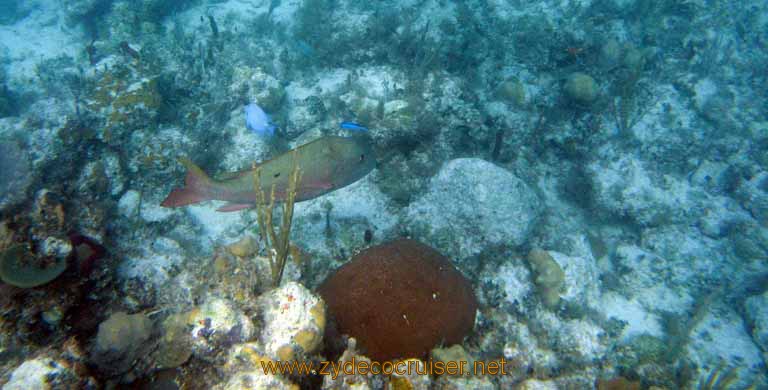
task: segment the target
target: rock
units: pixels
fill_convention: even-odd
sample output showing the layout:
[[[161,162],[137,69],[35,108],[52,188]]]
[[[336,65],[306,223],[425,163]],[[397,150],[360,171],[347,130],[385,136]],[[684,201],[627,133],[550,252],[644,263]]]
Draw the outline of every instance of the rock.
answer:
[[[438,390],[459,390],[463,389],[486,390],[494,390],[498,388],[491,380],[488,376],[459,377],[455,376],[443,375],[435,383],[433,389]]]
[[[160,201],[154,202],[150,200],[146,200],[140,203],[140,215],[143,220],[147,222],[162,222],[170,218],[175,212],[171,209],[160,206]]]
[[[646,249],[631,245],[619,245],[616,250],[614,263],[617,268],[626,270],[619,275],[622,294],[631,299],[636,299],[644,310],[664,310],[678,312],[684,312],[694,300],[687,292],[676,289],[674,284],[667,282],[660,283],[659,277],[663,275],[663,279],[667,279],[669,274],[675,274],[675,270],[670,268],[667,260]],[[646,320],[653,322],[653,317]]]
[[[77,180],[76,185],[76,190],[78,194],[82,199],[86,199],[94,203],[101,201],[110,195],[112,191],[118,188],[122,188],[122,183],[115,183],[106,175],[106,166],[107,158],[88,162],[85,166],[81,168],[80,176]],[[113,176],[116,173],[112,172]]]
[[[701,283],[719,283],[735,277],[739,278],[748,277],[748,274],[732,273],[731,269],[736,266],[734,256],[723,256],[729,249],[727,240],[716,240],[703,235],[693,226],[677,225],[645,229],[641,234],[640,246],[645,250],[649,251],[662,258],[663,266],[653,265],[652,276],[658,285],[667,285],[681,291],[692,291],[698,294],[702,291],[691,290],[689,286]],[[720,261],[711,261],[716,258]]]
[[[623,343],[630,343],[639,337],[654,337],[661,338],[665,334],[662,325],[662,318],[654,313],[653,311],[646,308],[639,302],[635,299],[628,299],[624,296],[618,293],[612,292],[607,292],[602,295],[599,303],[600,311],[607,318],[613,318],[623,322],[625,324],[619,336],[619,340]]]
[[[244,90],[247,94],[248,102],[255,103],[264,109],[269,115],[273,114],[281,108],[281,103],[285,96],[284,90],[281,86],[280,81],[271,75],[267,74],[261,67],[254,68],[242,65],[234,66],[232,80],[229,86],[229,90],[231,94],[236,95],[242,94]]]
[[[9,381],[2,386],[3,390],[38,390],[72,388],[82,388],[85,383],[81,382],[77,375],[66,361],[61,361],[43,357],[39,357],[33,359],[27,360],[11,372]]]
[[[700,321],[690,329],[690,339],[686,346],[687,357],[695,364],[700,367],[709,367],[713,370],[723,362],[739,362],[735,380],[730,388],[748,388],[752,384],[757,383],[759,389],[764,378],[765,372],[763,358],[765,353],[756,345],[756,341],[750,333],[745,320],[736,307],[718,302],[712,302],[704,314],[699,317]],[[705,381],[710,373],[702,370],[698,376],[698,381]]]
[[[237,257],[243,258],[250,257],[254,255],[258,249],[258,245],[255,238],[251,235],[245,235],[244,237],[237,241],[227,246],[226,249],[233,255]]]
[[[220,212],[216,210],[225,202],[219,201],[205,202],[188,206],[182,210],[190,216],[193,221],[195,226],[201,230],[203,235],[208,237],[208,241],[217,242],[221,241],[226,242],[230,242],[238,238],[248,229],[256,229],[250,226],[252,219],[248,220],[247,212]]]
[[[722,162],[713,162],[704,160],[693,173],[690,178],[691,184],[701,187],[714,194],[721,194],[729,190],[730,185],[735,180],[736,171],[727,164]]]
[[[88,101],[88,108],[97,112],[104,116],[107,120],[102,137],[105,143],[116,145],[134,129],[147,127],[155,121],[162,106],[162,101],[157,78],[151,78],[142,77],[124,63],[118,63],[118,65],[98,74],[92,99]]]
[[[242,240],[229,249],[216,251],[212,258],[206,266],[207,270],[202,271],[207,275],[207,282],[216,285],[216,295],[230,301],[236,306],[248,311],[254,306],[258,296],[272,287],[272,281],[271,270],[268,258],[254,254],[240,257],[236,256],[232,253],[244,250],[247,254],[251,249],[246,246],[239,247],[240,244],[244,244],[253,238]],[[287,262],[283,281],[290,279],[295,275],[289,271],[295,269],[296,260],[293,258]],[[191,284],[195,284],[194,280]]]
[[[611,215],[630,217],[642,226],[657,226],[672,223],[691,223],[691,220],[700,216],[708,199],[704,191],[693,187],[686,181],[649,169],[648,164],[632,155],[624,155],[614,159],[602,159],[588,165],[587,171],[591,179],[595,203],[598,208]]]
[[[119,266],[117,272],[122,279],[127,279],[136,278],[146,283],[159,287],[168,281],[176,267],[183,263],[185,256],[184,251],[178,242],[166,237],[158,237],[144,248],[139,248],[143,253],[125,258]]]
[[[631,45],[626,45],[624,49],[625,49],[625,53],[623,57],[622,65],[632,72],[639,72],[643,69],[648,58],[651,57],[654,51],[653,49],[640,49],[635,47]]]
[[[140,358],[144,353],[148,352],[148,343],[153,331],[153,325],[151,320],[141,313],[130,315],[124,312],[116,312],[99,325],[98,331],[91,355],[90,360],[102,370],[110,375],[115,375],[125,373],[133,367],[135,360]]]
[[[745,221],[740,223],[735,223],[731,227],[729,236],[733,245],[734,253],[741,259],[746,262],[757,260],[763,261],[768,260],[768,228],[762,227],[757,224],[753,221]]]
[[[244,372],[240,372],[230,377],[226,383],[220,388],[223,390],[244,390],[259,389],[282,390],[298,390],[299,387],[287,380],[277,375],[264,374],[260,366],[257,369]]]
[[[0,210],[19,202],[25,198],[26,191],[32,180],[33,176],[30,171],[30,164],[27,153],[15,142],[8,140],[0,141]]]
[[[220,352],[224,351],[232,345],[249,341],[255,334],[255,329],[251,320],[241,311],[236,308],[231,302],[218,298],[210,298],[201,305],[186,314],[186,320],[192,345],[192,354],[201,359],[211,361]]]
[[[749,135],[754,141],[756,143],[765,142],[768,138],[768,121],[756,121],[750,123],[747,130]]]
[[[260,330],[259,340],[263,345],[266,355],[273,359],[284,361],[291,360],[303,355],[314,353],[321,344],[326,324],[325,304],[322,299],[312,293],[302,285],[294,282],[290,282],[259,297],[258,308],[258,317],[263,325]]]
[[[762,171],[751,176],[750,180],[741,180],[735,194],[735,198],[740,201],[743,207],[748,210],[755,220],[762,226],[768,228],[768,172]]]
[[[374,386],[375,377],[370,372],[362,373],[358,370],[346,371],[340,370],[338,375],[324,375],[322,389],[325,390],[371,390],[382,386]],[[369,365],[373,362],[368,358],[358,354],[357,348],[357,342],[355,338],[351,337],[347,339],[347,345],[336,364],[340,365],[347,364],[352,364],[352,362],[361,362]]]
[[[611,379],[598,379],[597,384],[597,389],[600,390],[615,389],[636,390],[640,390],[641,386],[639,381],[631,381],[623,377],[619,376]]]
[[[543,346],[539,346],[539,341],[526,324],[519,323],[516,318],[507,314],[499,314],[495,320],[505,324],[504,328],[500,332],[501,334],[495,335],[504,343],[501,347],[504,359],[508,362],[515,362],[515,365],[506,365],[510,378],[526,379],[528,372],[533,369],[547,371],[556,370],[560,363],[560,354]],[[533,311],[530,315],[536,315],[541,310]],[[546,314],[550,311],[542,311]]]
[[[599,56],[600,65],[606,69],[610,69],[614,68],[619,65],[621,58],[622,51],[621,46],[615,39],[609,39],[601,46],[600,51],[600,58]]]
[[[593,361],[605,358],[610,343],[607,338],[605,329],[587,318],[566,320],[558,317],[550,311],[540,311],[534,314],[543,333],[536,335],[544,338],[548,347],[556,350],[558,359],[566,360],[588,364]]]
[[[127,190],[120,199],[118,203],[118,213],[122,216],[128,218],[133,218],[138,215],[141,199],[141,195],[138,191],[134,190]]]
[[[188,327],[190,326],[187,313],[181,313],[168,316],[163,322],[161,326],[161,335],[158,341],[158,347],[154,354],[154,359],[159,369],[175,368],[185,363],[192,356],[192,339]]]
[[[447,348],[434,348],[430,353],[430,358],[434,361],[439,361],[444,363],[455,362],[463,368],[464,373],[460,375],[465,375],[472,372],[474,361],[462,346],[457,344]],[[447,376],[452,374],[446,372]],[[453,374],[458,375],[459,373]]]
[[[533,291],[534,285],[530,282],[533,278],[529,269],[525,264],[524,259],[515,259],[502,265],[498,268],[494,268],[492,272],[485,272],[483,280],[500,286],[503,291],[503,300],[508,303],[522,309],[530,298],[529,296]],[[484,284],[482,282],[477,284]]]
[[[745,227],[750,224],[752,218],[747,211],[742,208],[737,201],[729,197],[721,196],[712,199],[710,207],[705,208],[698,221],[697,226],[701,232],[707,237],[715,239],[722,238],[728,235],[734,236],[735,231],[741,230],[740,227]]]
[[[555,381],[550,380],[546,380],[528,379],[523,382],[516,388],[519,390],[556,390],[559,388]]]
[[[416,237],[424,236],[424,241],[432,243],[450,257],[458,257],[461,261],[479,253],[489,247],[501,245],[520,245],[524,243],[542,212],[542,203],[536,193],[520,179],[510,172],[489,162],[474,158],[464,158],[448,161],[431,181],[428,192],[408,207],[406,211],[409,225]]]
[[[223,385],[217,389],[226,390],[248,390],[253,389],[298,390],[299,387],[292,383],[281,375],[266,373],[263,366],[267,364],[275,365],[277,362],[264,355],[258,346],[250,343],[233,346],[224,365],[224,370],[226,377]]]
[[[594,307],[601,293],[600,271],[594,258],[585,251],[576,250],[577,255],[568,255],[554,251],[546,251],[563,271],[565,276],[563,288],[560,294],[561,301],[573,307]],[[582,235],[581,246],[587,246],[586,240]],[[575,244],[578,248],[579,243]]]
[[[749,297],[746,301],[745,306],[746,311],[745,312],[747,319],[751,326],[752,332],[752,337],[756,344],[762,349],[764,356],[768,356],[768,291],[761,294]]]
[[[232,345],[247,342],[255,335],[255,329],[253,323],[243,312],[239,310],[229,301],[217,297],[207,299],[203,304],[189,311],[170,315],[163,322],[161,328],[162,332],[155,355],[158,366],[164,368],[173,368],[182,364],[193,355],[198,358],[212,363],[221,353],[225,353]]]
[[[238,107],[230,113],[230,120],[223,126],[226,133],[231,135],[231,142],[228,146],[227,150],[222,154],[221,169],[224,172],[229,172],[250,169],[255,162],[266,160],[269,154],[270,148],[269,141],[256,133],[245,126],[245,113],[243,107]]]
[[[321,197],[296,204],[292,235],[292,239],[304,250],[315,255],[332,257],[335,247],[355,249],[365,247],[364,233],[367,229],[373,231],[376,238],[380,239],[389,236],[397,225],[398,220],[389,206],[387,198],[376,185],[377,170],[357,182]]]
[[[390,388],[398,389],[428,390],[432,388],[432,381],[430,375],[422,374],[418,373],[427,373],[426,368],[426,364],[422,361],[418,359],[406,359],[399,362],[402,362],[405,372],[402,374],[395,372],[390,376]]]
[[[586,105],[591,103],[598,97],[598,85],[592,77],[584,73],[576,72],[569,75],[564,86],[564,91],[567,98],[576,103]]]
[[[497,97],[516,106],[521,106],[525,104],[526,100],[525,86],[516,78],[512,78],[505,81],[498,86],[496,93]]]

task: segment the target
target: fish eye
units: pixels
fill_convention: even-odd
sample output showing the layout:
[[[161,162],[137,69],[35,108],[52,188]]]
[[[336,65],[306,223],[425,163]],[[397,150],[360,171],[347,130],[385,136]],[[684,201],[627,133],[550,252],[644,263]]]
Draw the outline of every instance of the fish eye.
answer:
[[[364,161],[365,155],[363,154],[360,155],[360,160],[361,162]]]
[[[273,177],[276,178],[278,178],[280,175],[279,171],[278,173],[275,173]]]

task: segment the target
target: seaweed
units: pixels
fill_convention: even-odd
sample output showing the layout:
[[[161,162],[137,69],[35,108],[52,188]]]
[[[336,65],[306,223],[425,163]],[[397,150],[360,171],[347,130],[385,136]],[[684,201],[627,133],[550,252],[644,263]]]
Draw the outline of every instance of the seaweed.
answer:
[[[254,190],[257,195],[256,213],[260,239],[265,244],[271,272],[272,285],[277,288],[280,284],[287,258],[291,251],[290,241],[289,240],[295,201],[298,186],[301,179],[301,173],[296,153],[294,149],[292,169],[285,200],[282,206],[282,217],[278,235],[273,222],[273,212],[275,204],[275,184],[271,188],[268,202],[265,192],[261,188],[261,168],[254,168]]]

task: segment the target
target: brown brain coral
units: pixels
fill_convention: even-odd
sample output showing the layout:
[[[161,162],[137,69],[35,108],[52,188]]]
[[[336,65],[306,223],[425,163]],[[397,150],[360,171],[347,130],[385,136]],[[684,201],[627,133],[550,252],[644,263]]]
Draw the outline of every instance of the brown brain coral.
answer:
[[[345,334],[355,337],[367,356],[373,359],[383,361],[398,358],[424,358],[433,347],[439,344],[447,345],[458,344],[472,330],[478,305],[469,282],[445,257],[430,247],[413,240],[400,239],[364,250],[329,277],[318,289],[328,306],[328,310],[336,325],[325,337],[332,338],[336,334]]]

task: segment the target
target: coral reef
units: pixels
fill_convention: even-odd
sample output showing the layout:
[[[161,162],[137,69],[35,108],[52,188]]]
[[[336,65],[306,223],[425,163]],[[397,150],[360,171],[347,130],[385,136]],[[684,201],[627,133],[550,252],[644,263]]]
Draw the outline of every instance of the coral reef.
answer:
[[[447,259],[430,247],[413,240],[401,239],[367,249],[356,256],[327,279],[318,290],[327,303],[332,323],[326,336],[335,338],[342,334],[347,334],[357,339],[366,356],[379,361],[402,357],[424,358],[431,348],[441,342],[452,344],[459,343],[473,328],[477,303],[469,283],[450,263]]]
[[[768,384],[765,300],[768,269],[768,112],[765,2],[689,1],[435,1],[359,2],[347,0],[261,1],[76,0],[64,3],[44,1],[0,1],[0,386],[7,388],[399,388],[633,388],[764,388]],[[173,211],[159,205],[182,175],[174,159],[189,155],[208,172],[243,171],[299,145],[327,136],[366,138],[377,155],[376,169],[358,182],[311,200],[282,205],[264,190],[261,212],[218,213],[216,200]],[[392,358],[453,360],[485,362],[503,357],[511,363],[507,376],[341,375],[335,378],[311,373],[265,374],[261,363],[333,361],[337,363]],[[255,102],[273,117],[275,133],[263,138],[246,129],[243,106]],[[337,337],[346,315],[365,315],[357,339]],[[296,190],[328,186],[296,175]],[[332,290],[343,299],[327,297],[333,279],[355,274]],[[437,253],[401,238],[410,237],[438,249]],[[339,124],[356,122],[368,130],[352,131]]]
[[[556,309],[560,301],[560,295],[564,287],[564,283],[565,275],[560,266],[547,252],[539,249],[534,249],[529,252],[527,259],[535,275],[534,281],[538,289],[545,306],[551,309]]]
[[[577,72],[568,76],[563,88],[566,97],[576,103],[586,105],[591,103],[598,97],[598,87],[596,81],[590,76],[586,74]]]
[[[116,312],[99,325],[98,330],[90,357],[91,362],[99,366],[101,371],[112,375],[124,374],[136,364],[136,360],[145,355],[149,350],[147,342],[152,335],[154,326],[152,321],[143,314],[139,313],[130,315],[124,312]]]
[[[292,282],[262,295],[259,299],[258,317],[263,325],[260,336],[260,340],[267,356],[284,361],[293,360],[299,357],[313,354],[321,346],[322,338],[326,328],[326,310],[324,302],[300,284]]]

